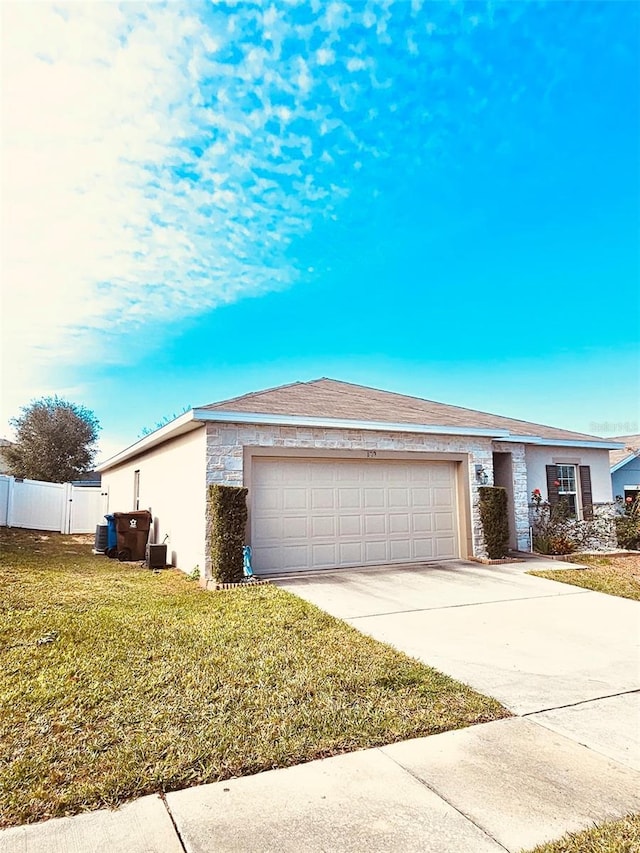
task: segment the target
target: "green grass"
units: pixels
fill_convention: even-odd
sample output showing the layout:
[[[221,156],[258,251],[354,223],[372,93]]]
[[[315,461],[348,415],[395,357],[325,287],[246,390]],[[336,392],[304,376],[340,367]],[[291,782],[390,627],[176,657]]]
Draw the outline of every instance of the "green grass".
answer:
[[[620,821],[609,822],[582,832],[569,834],[558,841],[538,846],[531,853],[640,853],[640,815],[626,817]]]
[[[175,569],[157,573],[91,555],[90,546],[68,537],[5,529],[2,535],[0,650],[0,826],[22,823],[116,804],[140,795],[267,770],[351,750],[434,733],[508,716],[500,704],[370,638],[283,590],[270,585],[227,592],[206,592]]]
[[[571,558],[577,562],[588,565],[588,569],[566,570],[533,571],[529,574],[617,596],[633,599],[640,600],[640,556],[635,555],[612,557],[575,554]]]

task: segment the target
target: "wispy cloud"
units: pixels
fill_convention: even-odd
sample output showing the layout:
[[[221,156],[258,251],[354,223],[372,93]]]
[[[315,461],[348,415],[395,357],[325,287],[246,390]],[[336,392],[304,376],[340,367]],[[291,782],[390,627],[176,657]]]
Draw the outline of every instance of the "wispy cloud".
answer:
[[[310,96],[314,83],[307,59],[284,50],[296,27],[275,7],[234,12],[233,7],[204,14],[201,7],[94,4],[51,5],[6,4],[3,10],[5,39],[3,61],[5,96],[3,172],[6,216],[4,267],[5,344],[14,364],[77,357],[86,334],[131,332],[150,318],[173,320],[249,293],[290,284],[296,274],[284,256],[292,238],[309,228],[315,211],[325,216],[344,193],[333,193],[332,179],[315,169],[313,128],[327,119],[327,111],[315,107]]]

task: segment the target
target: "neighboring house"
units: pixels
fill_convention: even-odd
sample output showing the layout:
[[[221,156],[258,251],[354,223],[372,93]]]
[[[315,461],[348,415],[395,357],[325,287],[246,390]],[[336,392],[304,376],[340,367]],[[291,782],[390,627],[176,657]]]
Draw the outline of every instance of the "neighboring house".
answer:
[[[622,449],[612,450],[609,454],[613,496],[625,499],[629,497],[635,498],[640,492],[640,435],[627,435],[609,439],[624,445]]]
[[[101,486],[101,474],[96,470],[90,470],[80,475],[79,479],[72,481],[72,485],[82,487],[92,487]]]
[[[109,491],[109,512],[149,508],[153,516],[153,542],[167,538],[172,563],[189,572],[197,566],[209,577],[205,515],[207,484],[246,485],[249,511],[247,542],[252,547],[254,570],[261,575],[316,568],[385,564],[486,555],[478,507],[478,487],[485,484],[505,486],[509,497],[510,547],[529,549],[529,499],[534,488],[552,503],[563,497],[573,506],[579,518],[591,518],[595,507],[612,502],[608,451],[619,445],[600,438],[324,378],[282,386],[193,409],[99,465],[103,487]]]
[[[8,460],[4,451],[6,448],[12,446],[13,442],[10,441],[4,438],[0,438],[0,474],[10,474],[10,468]]]

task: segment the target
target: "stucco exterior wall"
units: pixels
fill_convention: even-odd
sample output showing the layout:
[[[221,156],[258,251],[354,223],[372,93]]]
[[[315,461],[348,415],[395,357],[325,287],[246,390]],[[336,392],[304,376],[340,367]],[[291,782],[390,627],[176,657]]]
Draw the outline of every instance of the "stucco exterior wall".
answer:
[[[616,471],[611,475],[614,499],[617,496],[624,496],[624,490],[625,486],[636,486],[640,484],[640,457],[636,457]]]
[[[149,541],[162,543],[167,534],[167,560],[187,573],[198,567],[204,573],[205,561],[205,524],[206,490],[205,466],[206,433],[203,425],[195,430],[172,440],[102,474],[102,485],[109,491],[109,512],[134,510],[134,474],[139,470],[139,508],[151,510],[154,521]]]
[[[207,427],[207,483],[250,486],[251,448],[273,448],[275,456],[294,449],[307,450],[310,454],[329,451],[365,459],[368,453],[376,452],[378,459],[400,458],[400,454],[464,454],[464,488],[458,488],[458,510],[468,511],[468,518],[465,523],[468,529],[468,537],[463,529],[462,555],[485,557],[486,553],[478,507],[478,485],[476,481],[475,465],[482,465],[491,484],[493,475],[492,439],[484,437],[449,436],[346,429],[209,423]]]
[[[590,448],[558,447],[534,446],[526,445],[527,495],[530,496],[532,491],[537,488],[541,491],[543,499],[548,501],[546,471],[546,465],[553,464],[565,464],[586,465],[590,467],[591,475],[592,494],[594,503],[609,503],[612,499],[612,491],[608,451]]]

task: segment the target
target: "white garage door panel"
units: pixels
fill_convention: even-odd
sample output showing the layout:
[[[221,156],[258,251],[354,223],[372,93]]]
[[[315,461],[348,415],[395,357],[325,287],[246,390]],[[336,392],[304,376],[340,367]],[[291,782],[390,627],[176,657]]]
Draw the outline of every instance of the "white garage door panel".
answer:
[[[260,573],[278,573],[282,571],[449,558],[458,556],[455,465],[447,462],[360,462],[329,460],[270,459],[254,459],[252,471],[252,541],[254,569]]]

